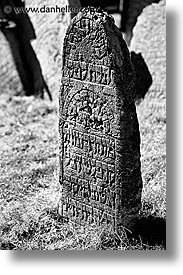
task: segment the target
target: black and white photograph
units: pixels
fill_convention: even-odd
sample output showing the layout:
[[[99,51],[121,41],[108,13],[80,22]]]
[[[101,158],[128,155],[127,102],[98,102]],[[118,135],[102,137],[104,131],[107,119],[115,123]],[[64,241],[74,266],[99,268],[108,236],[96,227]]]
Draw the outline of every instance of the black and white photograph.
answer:
[[[166,93],[166,0],[5,0],[0,0],[0,250],[14,250],[115,251],[150,250],[162,252],[167,249],[166,234]]]

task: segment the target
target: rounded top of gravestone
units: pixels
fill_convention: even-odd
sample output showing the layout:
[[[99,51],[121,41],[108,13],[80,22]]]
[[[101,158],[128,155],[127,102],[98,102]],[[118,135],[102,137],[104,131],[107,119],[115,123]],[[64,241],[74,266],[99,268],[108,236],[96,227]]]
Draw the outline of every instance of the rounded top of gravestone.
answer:
[[[114,18],[106,12],[99,8],[90,7],[86,7],[81,9],[79,13],[72,19],[70,24],[67,30],[65,39],[64,43],[68,53],[73,60],[79,60],[82,54],[83,61],[89,62],[93,62],[96,60],[102,65],[107,65],[102,56],[106,55],[111,57],[109,61],[110,64],[115,63],[122,68],[123,58],[128,58],[129,53],[125,42],[123,39],[122,34],[116,25],[115,26]],[[72,45],[68,48],[68,44]]]
[[[63,55],[63,68],[66,64],[71,75],[73,67],[79,66],[77,70],[79,72],[81,66],[83,66],[83,76],[85,73],[90,63],[90,74],[93,75],[97,67],[96,78],[99,78],[99,74],[103,71],[102,75],[106,74],[108,69],[111,73],[111,77],[110,86],[117,86],[119,90],[123,91],[123,95],[125,96],[129,95],[130,100],[133,100],[134,96],[134,91],[135,76],[127,46],[118,27],[115,25],[113,17],[109,15],[99,8],[88,7],[82,9],[72,20],[67,30],[64,42]]]
[[[115,30],[115,32],[117,32],[119,36],[122,36],[121,32],[115,24],[114,18],[106,12],[100,8],[92,7],[85,7],[80,10],[80,11],[72,20],[70,25],[68,29],[68,31],[72,28],[73,24],[77,23],[77,22],[82,20],[85,19],[91,20],[93,22],[92,26],[93,28],[97,28],[100,25],[105,25]],[[92,31],[91,26],[88,26],[88,24],[82,25],[83,29],[88,29],[88,31]]]
[[[93,17],[96,21],[100,22],[104,21],[102,22],[107,22],[112,21],[110,22],[114,24],[114,18],[105,11],[98,7],[99,8],[93,7],[85,7],[83,8],[82,8],[78,14],[78,17],[82,18],[83,17],[87,17],[93,19]]]

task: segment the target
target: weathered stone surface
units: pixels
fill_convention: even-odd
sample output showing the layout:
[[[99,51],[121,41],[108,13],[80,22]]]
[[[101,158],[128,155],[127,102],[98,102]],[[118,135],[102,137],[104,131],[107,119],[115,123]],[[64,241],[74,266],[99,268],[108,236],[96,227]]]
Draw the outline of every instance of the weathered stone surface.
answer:
[[[166,21],[165,0],[161,0],[158,4],[153,4],[145,8],[142,13],[138,18],[137,23],[134,29],[134,35],[131,43],[130,50],[134,51],[137,53],[141,53],[144,58],[146,62],[153,79],[153,83],[150,88],[150,92],[152,96],[165,97],[166,85]]]
[[[94,222],[98,224],[111,223],[116,228],[122,225],[128,227],[138,215],[141,204],[141,194],[142,184],[140,168],[140,139],[138,122],[134,103],[135,89],[135,78],[127,47],[118,28],[114,24],[113,19],[105,13],[96,9],[92,11],[85,9],[75,17],[69,27],[64,41],[63,56],[62,81],[60,93],[60,182],[62,189],[62,196],[60,202],[60,213],[74,222],[84,224]]]
[[[34,49],[40,62],[43,74],[52,92],[53,93],[58,90],[60,75],[61,58],[63,39],[64,41],[65,32],[69,24],[71,19],[75,14],[68,12],[63,13],[58,11],[56,12],[33,12],[29,11],[28,14],[34,26],[37,38],[32,43]],[[0,39],[1,43],[0,52],[0,93],[5,92],[9,89],[14,90],[14,93],[18,93],[22,91],[22,86],[17,72],[13,61],[9,45],[1,31],[0,32]],[[59,1],[55,0],[47,0],[43,1],[39,0],[25,0],[26,6],[27,8],[56,7],[56,4],[59,8],[68,6],[73,7],[80,7],[80,3],[79,0],[63,0]]]

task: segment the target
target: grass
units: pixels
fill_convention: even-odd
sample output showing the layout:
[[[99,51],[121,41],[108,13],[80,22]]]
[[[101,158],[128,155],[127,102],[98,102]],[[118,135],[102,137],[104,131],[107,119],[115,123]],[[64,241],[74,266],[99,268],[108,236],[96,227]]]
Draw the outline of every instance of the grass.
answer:
[[[135,234],[129,234],[126,230],[119,236],[110,228],[89,226],[85,228],[77,227],[63,221],[56,210],[60,195],[60,188],[58,180],[58,103],[55,96],[55,102],[43,101],[39,99],[15,96],[11,97],[11,91],[7,94],[0,94],[0,101],[0,215],[0,249],[21,250],[63,250],[67,249],[106,250],[165,250],[165,233],[166,201],[165,146],[166,142],[165,131],[166,127],[165,98],[152,97],[152,93],[148,93],[143,101],[136,106],[139,119],[141,136],[141,155],[143,186],[141,217],[136,225]]]

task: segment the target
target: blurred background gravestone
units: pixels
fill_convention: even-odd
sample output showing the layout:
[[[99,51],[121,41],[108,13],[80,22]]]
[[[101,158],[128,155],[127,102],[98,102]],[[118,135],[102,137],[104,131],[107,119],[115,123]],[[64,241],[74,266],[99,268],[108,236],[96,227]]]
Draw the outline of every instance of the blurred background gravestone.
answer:
[[[56,90],[58,92],[60,74],[59,67],[61,60],[62,45],[66,29],[70,22],[71,17],[75,15],[74,13],[66,12],[65,13],[59,12],[53,12],[45,13],[39,12],[39,13],[29,11],[28,14],[35,30],[36,35],[36,39],[32,41],[32,45],[38,58],[40,62],[43,74],[50,89],[53,94]],[[10,89],[12,94],[18,94],[22,93],[22,85],[17,72],[11,53],[9,45],[4,36],[2,32],[0,32],[0,39],[1,43],[0,52],[0,93],[6,92]],[[26,8],[33,7],[56,7],[56,4],[59,8],[68,6],[72,7],[80,7],[80,3],[79,0],[63,0],[59,1],[53,0],[40,1],[32,0],[25,0]]]
[[[165,0],[161,0],[158,4],[152,4],[144,9],[141,15],[138,17],[136,25],[133,32],[133,37],[131,43],[130,50],[134,51],[137,53],[141,53],[147,65],[152,76],[153,82],[149,93],[151,97],[160,97],[165,98],[166,86],[166,19]]]

